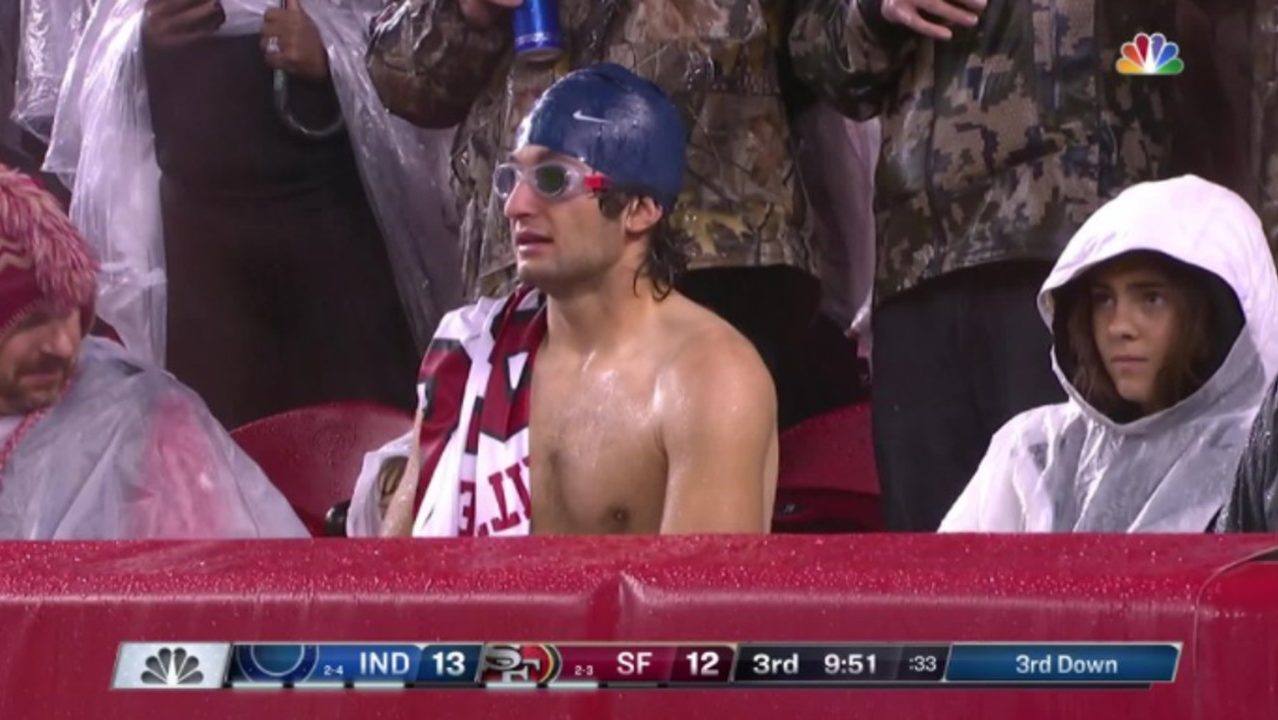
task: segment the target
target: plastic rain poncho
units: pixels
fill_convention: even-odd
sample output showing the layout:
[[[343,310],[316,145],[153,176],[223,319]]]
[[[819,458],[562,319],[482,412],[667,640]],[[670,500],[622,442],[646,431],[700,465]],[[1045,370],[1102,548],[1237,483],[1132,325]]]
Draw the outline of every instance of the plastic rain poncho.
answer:
[[[61,84],[76,45],[84,31],[95,0],[19,0],[20,13],[18,62],[16,68],[16,93],[13,117],[19,125],[44,141],[49,139]]]
[[[158,363],[163,361],[165,341],[165,274],[157,167],[141,53],[142,0],[98,0],[69,68],[60,95],[46,169],[59,174],[73,192],[70,217],[94,246],[101,260],[97,309],[134,353]],[[378,0],[303,0],[303,7],[317,27],[328,52],[330,70],[366,192],[385,239],[399,292],[420,350],[429,339],[443,311],[460,302],[460,274],[453,222],[445,217],[454,207],[445,194],[450,132],[422,130],[390,115],[375,93],[364,66],[369,20],[380,8]],[[267,0],[224,0],[226,21],[217,34],[259,34],[264,11],[275,5]]]
[[[1278,280],[1259,220],[1243,200],[1228,190],[1189,175],[1175,180],[1133,186],[1093,215],[1071,240],[1039,294],[1040,312],[1050,327],[1054,327],[1053,293],[1097,264],[1135,250],[1157,251],[1214,274],[1235,292],[1245,321],[1217,370],[1194,392],[1173,407],[1128,423],[1118,423],[1086,403],[1061,369],[1061,336],[1056,337],[1052,366],[1070,398],[1067,403],[1033,409],[1012,419],[998,431],[972,481],[942,523],[941,531],[1031,531],[1200,532],[1206,530],[1229,497],[1235,470],[1265,389],[1278,367]]]
[[[797,157],[815,221],[814,238],[820,249],[822,288],[821,310],[862,341],[864,352],[868,352],[875,266],[874,179],[881,141],[878,119],[862,123],[845,118],[823,102],[812,106],[793,121],[793,132],[799,139]]]
[[[0,478],[0,539],[107,539],[304,537],[309,535],[285,499],[219,425],[196,395],[158,368],[137,362],[116,344],[97,338],[86,338],[74,378],[64,396],[21,437]]]

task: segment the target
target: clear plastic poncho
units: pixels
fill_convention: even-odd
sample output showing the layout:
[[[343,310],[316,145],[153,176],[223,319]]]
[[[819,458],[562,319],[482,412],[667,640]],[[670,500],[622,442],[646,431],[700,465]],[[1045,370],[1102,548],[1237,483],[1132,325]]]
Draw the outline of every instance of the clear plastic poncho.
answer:
[[[868,351],[875,271],[876,231],[873,203],[875,170],[881,144],[879,121],[857,122],[846,118],[824,103],[816,103],[792,122],[793,133],[799,138],[796,156],[815,219],[815,242],[820,247],[822,291],[821,309],[845,329],[858,335],[863,351]]]
[[[97,310],[136,354],[159,363],[163,362],[165,342],[165,274],[157,166],[141,54],[142,0],[98,0],[69,68],[60,95],[46,170],[57,173],[73,191],[70,217],[96,248],[102,264]],[[381,8],[378,0],[303,0],[303,7],[316,26],[327,48],[330,71],[369,201],[385,239],[398,290],[420,350],[424,347],[443,312],[460,302],[460,264],[446,181],[451,131],[425,131],[389,114],[378,97],[364,67],[369,21]],[[254,34],[260,32],[263,12],[276,5],[268,0],[223,0],[227,20],[217,34]]]
[[[22,435],[0,478],[0,540],[308,537],[308,533],[283,496],[215,420],[198,397],[160,369],[136,361],[114,342],[86,337],[74,378],[65,396]]]
[[[1245,322],[1215,373],[1196,391],[1173,407],[1128,423],[1118,423],[1089,405],[1069,381],[1054,350],[1052,364],[1070,399],[1066,403],[1032,409],[1012,419],[997,432],[977,472],[941,525],[941,531],[1204,532],[1229,498],[1236,468],[1266,386],[1278,370],[1278,278],[1258,217],[1236,194],[1191,175],[1173,180],[1134,186],[1096,212],[1071,240],[1039,294],[1040,312],[1050,327],[1054,327],[1053,293],[1097,264],[1131,251],[1154,250],[1214,274],[1234,290]]]
[[[60,88],[75,47],[84,31],[95,0],[20,0],[20,10],[15,103],[12,116],[19,125],[44,141],[49,139]]]

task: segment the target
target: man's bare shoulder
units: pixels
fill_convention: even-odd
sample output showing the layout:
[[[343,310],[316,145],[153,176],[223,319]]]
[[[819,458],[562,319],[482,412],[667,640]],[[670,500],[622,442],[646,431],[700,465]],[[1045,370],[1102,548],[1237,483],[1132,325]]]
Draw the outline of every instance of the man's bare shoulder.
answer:
[[[678,297],[683,305],[673,308],[669,357],[659,370],[655,402],[660,421],[662,446],[668,463],[667,493],[661,528],[664,533],[699,532],[766,532],[771,517],[777,469],[776,397],[770,374],[750,341],[713,313]]]
[[[752,343],[732,326],[713,312],[678,294],[673,294],[663,302],[671,303],[666,324],[669,340],[668,355],[661,372],[661,385],[668,389],[678,389],[682,392],[719,390],[731,387],[744,391],[754,388],[774,403],[774,393],[770,374]]]

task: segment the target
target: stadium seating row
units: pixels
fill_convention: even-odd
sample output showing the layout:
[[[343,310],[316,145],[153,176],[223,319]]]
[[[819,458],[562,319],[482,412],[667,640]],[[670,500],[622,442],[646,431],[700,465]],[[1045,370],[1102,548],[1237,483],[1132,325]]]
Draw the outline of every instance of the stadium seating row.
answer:
[[[324,520],[329,509],[349,497],[364,453],[407,431],[411,418],[397,409],[366,402],[346,402],[327,404],[285,412],[237,428],[232,435],[288,499],[313,535],[330,534]],[[868,404],[843,407],[806,421],[784,433],[780,439],[780,463],[774,532],[862,532],[882,529],[878,483],[875,473]]]

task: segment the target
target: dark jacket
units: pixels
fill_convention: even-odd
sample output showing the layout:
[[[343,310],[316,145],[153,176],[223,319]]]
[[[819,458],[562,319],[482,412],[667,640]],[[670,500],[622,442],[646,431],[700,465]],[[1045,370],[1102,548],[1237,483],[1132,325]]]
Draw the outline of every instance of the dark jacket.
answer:
[[[1231,498],[1219,516],[1216,529],[1225,532],[1278,532],[1278,506],[1275,495],[1278,490],[1278,440],[1275,436],[1275,428],[1278,424],[1278,382],[1274,382],[1270,387],[1252,428],[1248,445],[1238,466],[1235,484]]]

